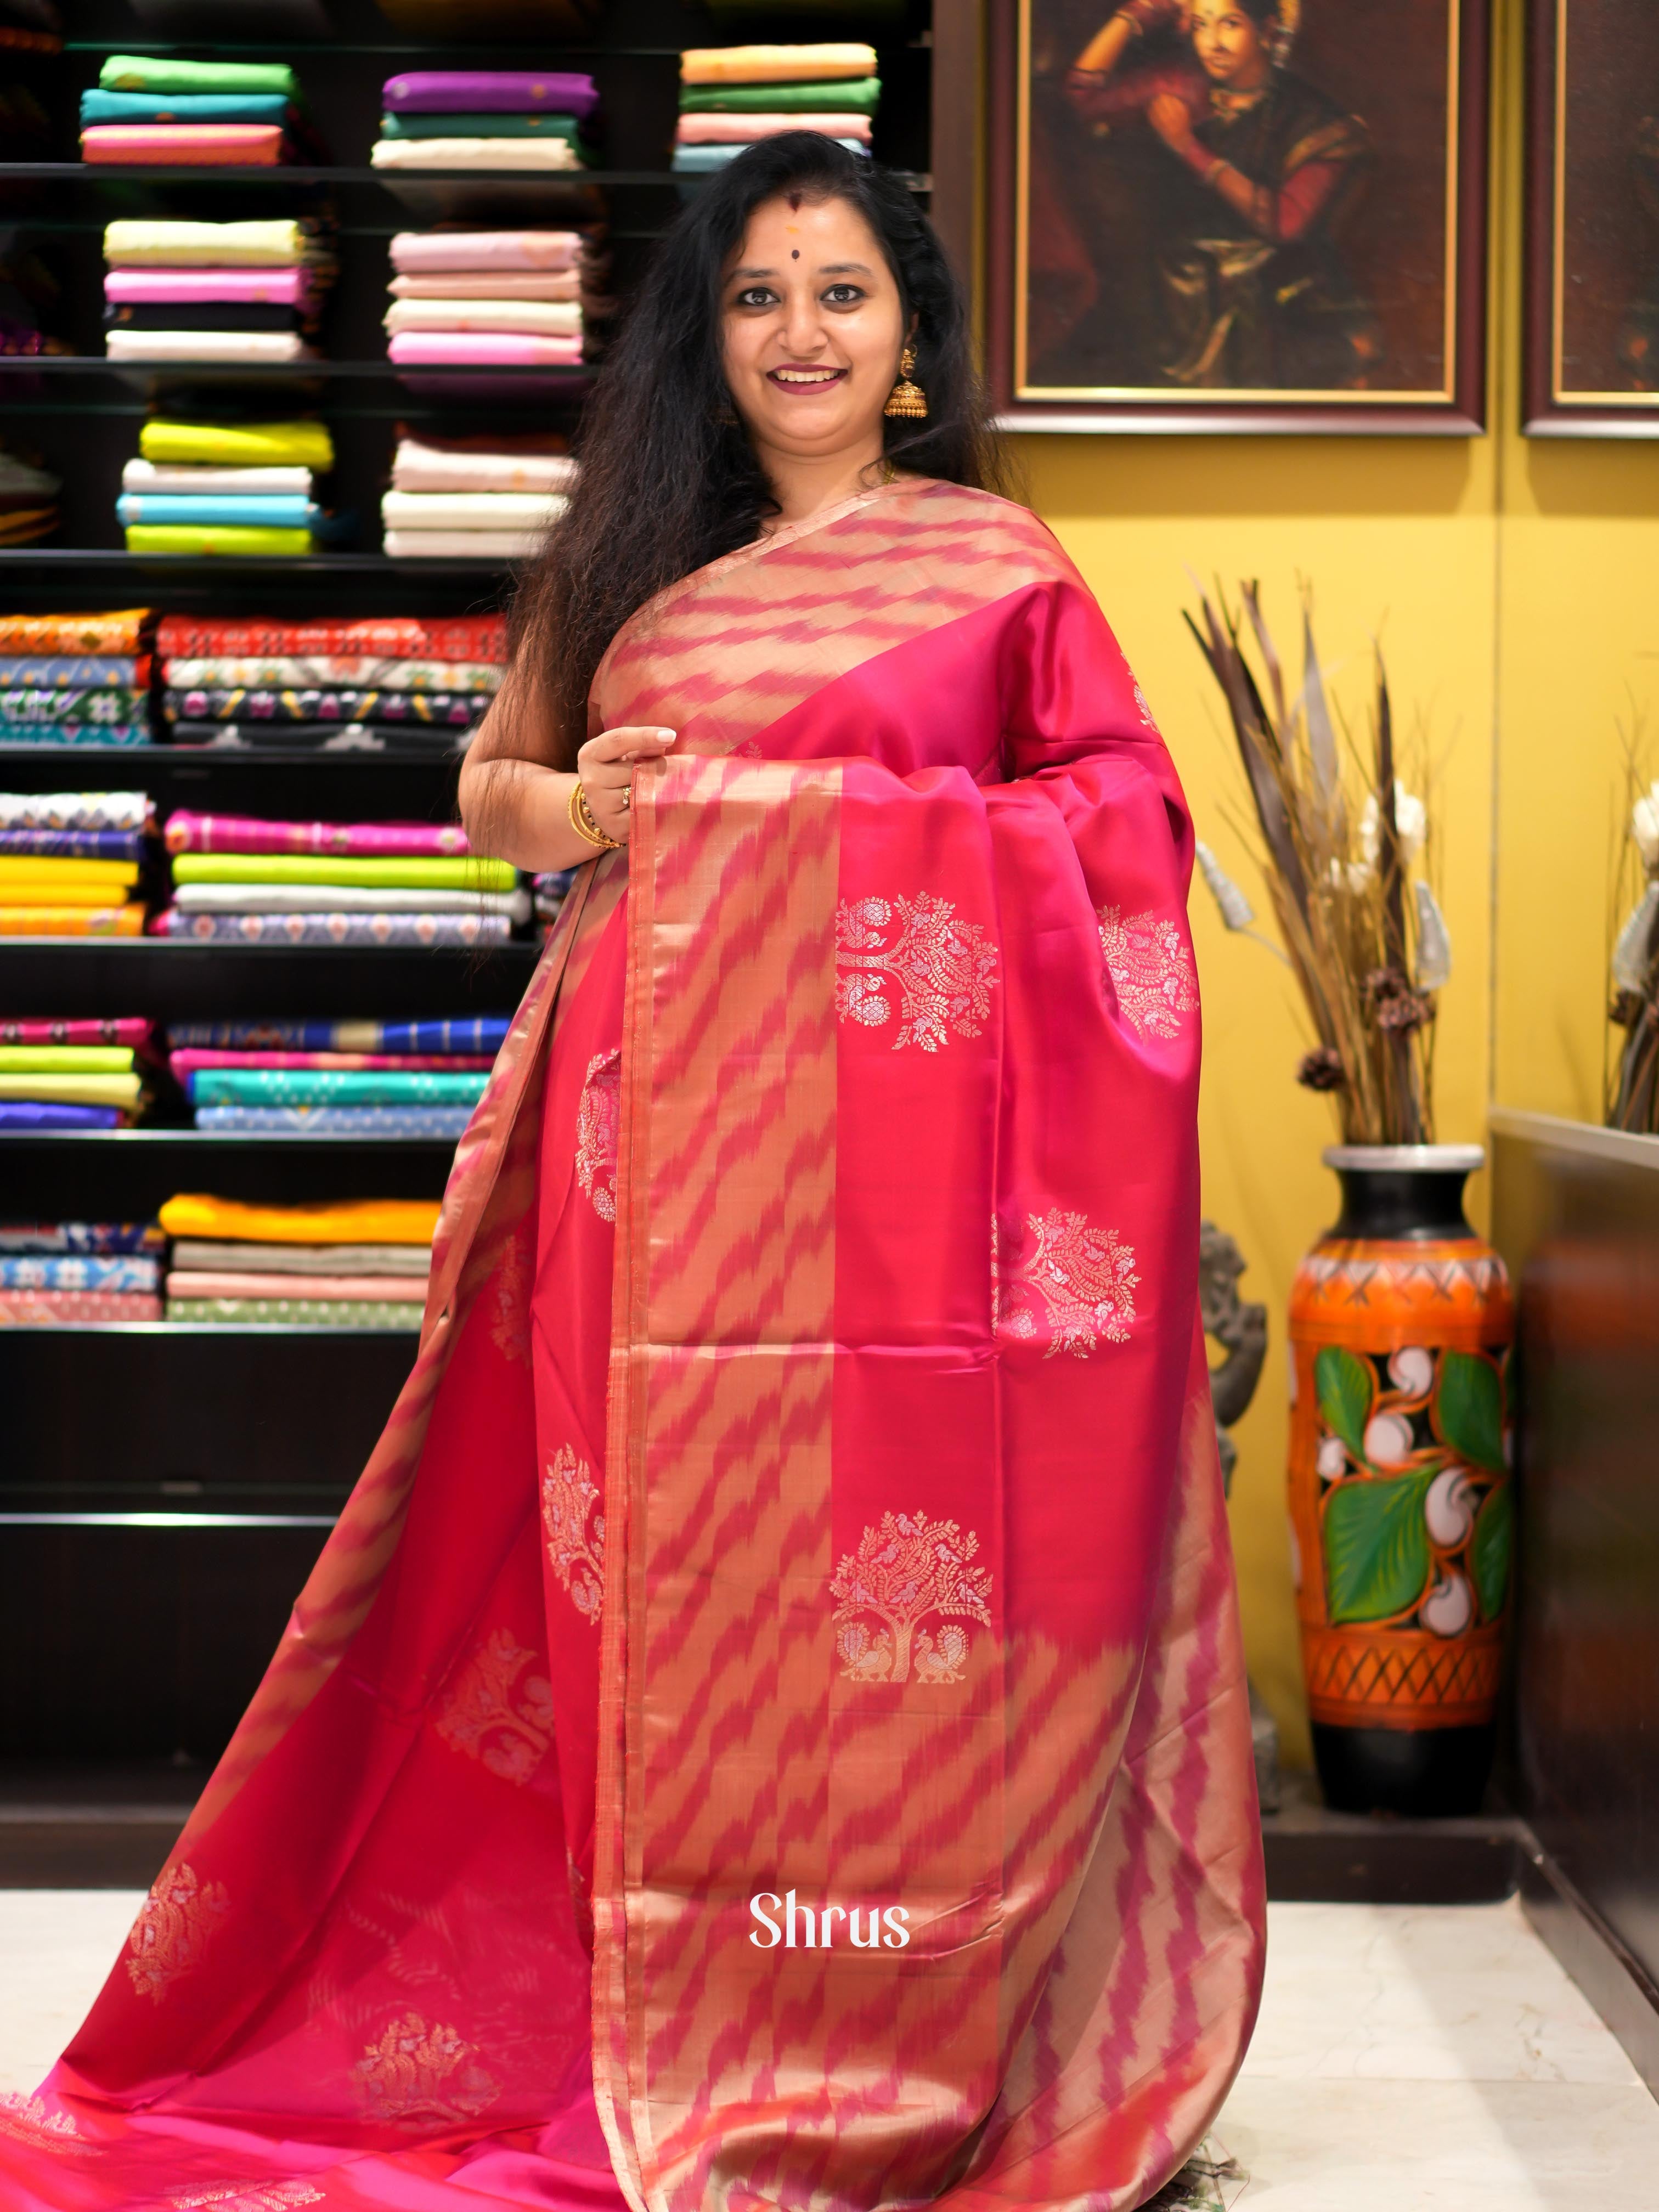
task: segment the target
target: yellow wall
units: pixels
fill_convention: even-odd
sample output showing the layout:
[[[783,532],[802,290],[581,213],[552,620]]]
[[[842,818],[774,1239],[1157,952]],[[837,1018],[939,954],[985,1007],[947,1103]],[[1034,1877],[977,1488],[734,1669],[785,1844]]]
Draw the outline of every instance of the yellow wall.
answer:
[[[1269,623],[1294,647],[1300,577],[1312,582],[1321,657],[1356,726],[1365,728],[1371,636],[1381,632],[1398,722],[1425,716],[1442,802],[1439,884],[1456,964],[1441,1002],[1436,1112],[1443,1140],[1480,1139],[1491,1101],[1598,1118],[1601,1073],[1609,833],[1621,779],[1615,721],[1632,686],[1659,710],[1659,445],[1524,440],[1516,432],[1519,265],[1519,0],[1498,0],[1490,433],[1480,439],[1024,436],[1012,441],[1032,503],[1053,524],[1100,599],[1171,745],[1203,836],[1265,913],[1254,866],[1231,828],[1243,794],[1216,689],[1179,617],[1197,600],[1189,576],[1261,579]],[[1192,915],[1206,1006],[1206,1071],[1201,1113],[1206,1212],[1237,1236],[1250,1264],[1243,1289],[1268,1304],[1274,1339],[1256,1402],[1241,1426],[1232,1515],[1252,1674],[1279,1718],[1289,1760],[1305,1762],[1307,1742],[1283,1505],[1285,1419],[1283,1316],[1295,1261],[1334,1212],[1335,1183],[1318,1156],[1335,1133],[1327,1102],[1294,1085],[1292,1068],[1310,1039],[1286,969],[1260,945],[1223,931],[1206,890],[1195,884]],[[1470,1187],[1474,1218],[1485,1222],[1485,1176]]]

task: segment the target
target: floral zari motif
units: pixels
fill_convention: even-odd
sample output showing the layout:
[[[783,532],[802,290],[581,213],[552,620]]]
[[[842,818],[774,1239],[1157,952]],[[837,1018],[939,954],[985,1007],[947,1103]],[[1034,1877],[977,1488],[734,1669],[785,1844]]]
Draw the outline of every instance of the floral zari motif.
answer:
[[[599,1621],[603,1599],[605,1526],[604,1514],[592,1510],[601,1496],[588,1464],[568,1445],[561,1446],[547,1465],[542,1484],[542,1512],[549,1556],[556,1577],[580,1613],[592,1622]]]
[[[1194,1010],[1199,1004],[1193,959],[1178,923],[1170,917],[1146,913],[1123,920],[1116,905],[1107,905],[1097,909],[1100,943],[1120,1010],[1139,1034],[1169,1040],[1179,1033],[1182,1016]]]
[[[0,2133],[38,2148],[69,2155],[90,2155],[95,2147],[81,2137],[77,2122],[69,2113],[50,2112],[42,2098],[17,2092],[0,2093]]]
[[[870,896],[839,902],[836,918],[836,1011],[841,1018],[876,1029],[898,1018],[894,1049],[913,1043],[927,1051],[938,1050],[951,1036],[976,1036],[988,1017],[999,952],[982,926],[957,920],[952,902],[921,892],[913,898]]]
[[[476,2048],[447,2024],[430,2025],[413,2010],[388,2021],[351,2070],[366,2108],[374,2118],[401,2125],[453,2124],[474,2117],[495,2101],[500,2084],[476,2062]]]
[[[601,1219],[614,1223],[617,1212],[615,1181],[620,1113],[621,1051],[617,1047],[590,1060],[578,1108],[575,1159],[577,1179]]]
[[[160,2002],[173,1983],[198,1964],[229,1902],[222,1884],[202,1881],[187,1863],[165,1869],[151,1889],[128,1937],[127,1970],[136,1992]]]
[[[179,2212],[197,2212],[197,2208],[212,2208],[212,2212],[287,2212],[287,2208],[324,2203],[325,2193],[302,2180],[265,2182],[244,2180],[198,2185],[169,2195],[166,2202]]]
[[[469,1660],[436,1721],[436,1732],[451,1747],[478,1760],[489,1771],[519,1786],[530,1780],[553,1741],[554,1723],[551,1687],[545,1677],[538,1674],[520,1679],[533,1655],[518,1644],[508,1630],[498,1627]]]
[[[1103,1342],[1125,1342],[1136,1314],[1133,1294],[1139,1283],[1133,1249],[1121,1242],[1115,1231],[1096,1229],[1081,1212],[1054,1207],[1029,1216],[1012,1264],[1006,1249],[1000,1255],[995,1293],[997,1328],[1014,1338],[1031,1342],[1046,1336],[1045,1358],[1064,1351],[1085,1358]]]
[[[954,1520],[937,1520],[921,1511],[912,1514],[887,1512],[878,1527],[866,1526],[856,1553],[845,1555],[830,1584],[843,1676],[856,1680],[951,1682],[963,1680],[970,1644],[963,1618],[989,1625],[990,1570],[972,1563],[979,1545],[975,1533],[963,1534]],[[920,1625],[937,1615],[935,1629]]]

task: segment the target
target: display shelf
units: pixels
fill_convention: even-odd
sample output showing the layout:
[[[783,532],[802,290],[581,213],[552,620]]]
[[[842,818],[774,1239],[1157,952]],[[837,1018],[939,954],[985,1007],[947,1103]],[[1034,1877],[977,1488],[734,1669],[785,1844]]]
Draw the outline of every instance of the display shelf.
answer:
[[[161,1204],[181,1191],[203,1191],[252,1203],[320,1203],[373,1194],[391,1198],[435,1199],[441,1195],[453,1155],[453,1140],[317,1137],[278,1133],[239,1135],[191,1129],[146,1127],[127,1131],[0,1132],[0,1187],[27,1196],[27,1212],[48,1218],[151,1218]]]
[[[110,52],[172,52],[294,62],[325,159],[263,169],[48,161],[0,166],[0,208],[60,273],[68,355],[0,362],[0,423],[63,478],[58,544],[0,549],[0,610],[122,607],[274,617],[459,614],[502,605],[520,564],[490,559],[399,560],[368,549],[266,559],[128,553],[113,518],[122,473],[149,407],[320,411],[337,454],[328,504],[360,517],[358,544],[374,545],[398,422],[455,432],[571,425],[592,383],[592,368],[396,368],[384,353],[390,237],[435,221],[604,222],[614,292],[624,301],[692,182],[670,170],[681,47],[805,34],[787,9],[738,23],[702,0],[615,0],[579,39],[404,37],[365,0],[326,0],[326,34],[216,37],[246,20],[224,5],[163,22],[151,0],[73,0],[74,29],[56,76],[53,152],[75,153],[76,100]],[[0,1757],[103,1761],[216,1757],[263,1669],[338,1503],[366,1463],[416,1353],[415,1333],[154,1323],[0,1330],[0,1385],[9,1410],[0,1496]],[[398,1018],[512,1011],[536,968],[540,940],[477,950],[236,945],[151,939],[0,940],[0,1015]],[[109,361],[103,351],[101,227],[114,216],[209,217],[308,211],[330,218],[340,264],[320,330],[331,358],[289,364]],[[140,1219],[186,1189],[271,1204],[441,1195],[454,1153],[449,1140],[209,1132],[155,1121],[136,1130],[0,1133],[0,1187],[14,1219]],[[0,747],[0,789],[143,787],[159,806],[289,817],[453,819],[459,755],[231,751],[165,745]],[[370,162],[384,77],[404,67],[590,69],[599,86],[605,167],[575,171],[377,170]],[[929,0],[908,0],[904,21],[873,30],[885,90],[876,155],[921,195],[931,187]],[[75,1805],[52,1797],[27,1834],[40,1874],[115,1862],[83,1844]],[[134,1787],[131,1849],[159,1861],[171,1814],[149,1781]],[[811,35],[868,37],[872,28],[848,14]]]
[[[518,1001],[534,969],[540,945],[519,940],[487,947],[359,947],[215,943],[148,937],[137,939],[7,939],[0,941],[7,1014],[13,1017],[143,1012],[161,1020],[226,1019],[245,1016],[405,1018],[429,1013],[491,1012]]]

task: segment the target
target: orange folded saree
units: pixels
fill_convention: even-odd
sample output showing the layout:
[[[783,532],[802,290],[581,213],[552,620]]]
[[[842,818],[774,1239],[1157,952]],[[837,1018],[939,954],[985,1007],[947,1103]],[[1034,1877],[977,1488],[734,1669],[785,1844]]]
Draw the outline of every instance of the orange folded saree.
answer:
[[[1242,1656],[1197,1303],[1197,993],[1184,913],[1193,833],[1169,756],[1098,608],[1046,528],[990,495],[901,478],[699,569],[624,625],[595,680],[592,724],[671,723],[673,754],[635,770],[632,842],[580,872],[460,1147],[442,1206],[416,1364],[259,1687],[88,2020],[39,2094],[0,2103],[0,2196],[20,2212],[198,2204],[622,2212],[870,2212],[935,2201],[956,2212],[1120,2212],[1153,2194],[1211,2125],[1251,2032],[1262,1963],[1261,1863]]]

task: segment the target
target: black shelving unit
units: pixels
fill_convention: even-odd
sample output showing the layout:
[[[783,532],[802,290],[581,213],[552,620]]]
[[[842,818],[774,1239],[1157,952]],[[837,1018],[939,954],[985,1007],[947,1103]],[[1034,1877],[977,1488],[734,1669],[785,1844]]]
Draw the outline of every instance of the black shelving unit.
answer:
[[[612,0],[579,43],[424,42],[399,33],[368,0],[322,0],[331,36],[216,39],[159,0],[63,0],[70,32],[63,57],[30,68],[58,133],[38,161],[0,166],[0,220],[51,258],[64,283],[65,356],[0,361],[0,434],[33,447],[64,481],[60,530],[49,545],[0,549],[0,609],[38,611],[125,607],[276,617],[469,614],[501,606],[514,581],[511,566],[487,560],[392,561],[380,551],[379,504],[400,423],[439,433],[576,427],[592,370],[494,372],[482,400],[476,370],[393,369],[382,329],[392,234],[444,219],[599,224],[623,301],[681,199],[668,164],[682,47],[752,39],[873,37],[885,88],[874,149],[925,196],[930,182],[930,0],[911,0],[874,27],[856,8],[718,19],[702,0]],[[0,1799],[56,1759],[210,1761],[222,1747],[278,1637],[294,1595],[377,1437],[414,1352],[411,1332],[160,1326],[0,1329],[0,1388],[9,1404],[8,1449],[0,1466]],[[521,995],[539,948],[526,941],[482,952],[216,945],[152,939],[0,942],[0,1014],[405,1017],[511,1010]],[[116,216],[226,216],[325,213],[336,228],[339,262],[315,362],[268,367],[109,362],[103,355],[101,230]],[[0,1134],[0,1218],[143,1218],[179,1190],[295,1204],[359,1196],[437,1197],[453,1146],[198,1132],[163,1098],[155,1124],[131,1131]],[[335,438],[334,506],[358,517],[350,542],[299,561],[129,555],[114,515],[120,475],[147,413],[319,412]],[[453,819],[457,763],[428,751],[295,755],[277,750],[0,745],[0,790],[144,787],[162,817],[176,807],[293,817]],[[114,51],[288,61],[296,66],[327,161],[265,170],[82,165],[76,157],[77,97]],[[599,82],[604,166],[590,173],[412,174],[368,166],[385,77],[407,68],[580,68]]]

